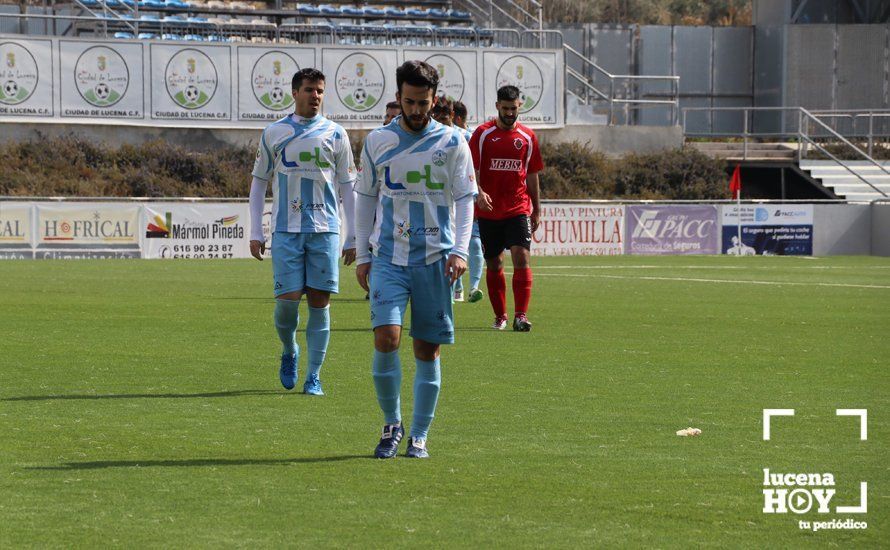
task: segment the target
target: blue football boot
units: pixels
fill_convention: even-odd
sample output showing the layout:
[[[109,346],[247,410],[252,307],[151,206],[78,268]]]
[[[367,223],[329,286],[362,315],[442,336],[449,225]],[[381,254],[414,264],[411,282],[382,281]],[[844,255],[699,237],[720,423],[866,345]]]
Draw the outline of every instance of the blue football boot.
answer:
[[[294,388],[297,380],[297,356],[294,354],[283,354],[281,357],[281,361],[279,373],[281,383],[285,389],[290,390]]]
[[[382,436],[375,450],[375,457],[380,459],[393,458],[396,456],[399,444],[404,435],[404,428],[400,425],[390,424],[384,426]]]
[[[426,449],[426,439],[416,439],[412,437],[409,437],[408,442],[408,447],[405,456],[411,458],[429,458],[429,454]]]
[[[320,381],[317,374],[311,374],[306,380],[303,387],[303,393],[308,395],[321,396],[325,395],[322,389]]]

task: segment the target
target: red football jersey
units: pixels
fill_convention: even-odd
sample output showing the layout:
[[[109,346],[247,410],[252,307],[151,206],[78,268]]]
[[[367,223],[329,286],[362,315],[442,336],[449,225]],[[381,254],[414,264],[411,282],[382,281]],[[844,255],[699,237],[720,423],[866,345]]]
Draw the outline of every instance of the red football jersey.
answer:
[[[532,130],[518,123],[509,131],[498,128],[495,120],[491,120],[477,127],[469,143],[475,167],[479,172],[479,188],[490,196],[493,204],[493,210],[489,212],[481,211],[477,206],[476,216],[483,219],[502,220],[523,214],[530,215],[532,211],[531,199],[527,191],[526,175],[540,172],[544,167],[536,136]]]

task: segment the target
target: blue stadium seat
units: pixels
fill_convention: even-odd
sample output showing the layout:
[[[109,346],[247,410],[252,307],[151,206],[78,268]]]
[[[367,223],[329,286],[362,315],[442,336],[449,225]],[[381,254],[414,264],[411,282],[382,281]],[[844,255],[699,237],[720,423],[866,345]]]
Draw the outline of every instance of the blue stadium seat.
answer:
[[[137,3],[136,0],[120,0],[120,3],[131,8],[136,6]]]
[[[307,4],[298,4],[297,9],[298,13],[302,15],[313,16],[320,15],[320,9],[315,6]]]
[[[150,21],[155,22],[160,20],[160,16],[153,14],[141,14],[140,16],[140,20],[145,21]]]
[[[387,17],[394,17],[401,18],[405,16],[405,11],[400,8],[392,7],[388,7],[383,11]]]
[[[425,19],[429,17],[429,10],[423,10],[415,8],[410,8],[405,11],[408,17],[419,19]]]
[[[139,5],[142,9],[149,8],[165,7],[165,2],[162,0],[140,0]]]
[[[171,40],[178,41],[183,39],[180,35],[171,33],[165,33],[161,36],[162,40]]]
[[[201,42],[205,41],[204,37],[200,35],[191,34],[187,34],[183,36],[183,40],[188,41],[196,41]]]
[[[324,4],[326,5],[319,5],[319,9],[322,15],[332,15],[336,16],[341,14],[340,10],[330,5]]]
[[[468,12],[457,10],[452,10],[447,14],[453,18],[467,21],[471,21],[473,16]]]
[[[214,35],[211,35],[207,36],[206,41],[209,42],[228,42],[229,40],[228,38],[213,34]]]
[[[383,9],[372,7],[364,7],[364,15],[367,17],[381,17],[385,16],[385,12]]]
[[[208,18],[204,17],[187,17],[186,21],[190,23],[206,23],[208,22]]]
[[[138,34],[137,38],[141,40],[149,40],[157,38],[157,35],[153,33],[146,32],[142,32]]]
[[[113,36],[114,36],[115,39],[133,39],[134,37],[133,33],[128,32],[124,32],[118,31],[120,32],[115,32]]]
[[[96,0],[81,0],[84,5],[90,7],[99,6],[99,2]]]
[[[189,3],[181,0],[166,0],[165,5],[168,7],[183,9],[189,8]]]
[[[117,1],[119,0],[106,0],[105,4],[109,7],[118,7],[120,4],[121,3]]]
[[[166,15],[160,20],[166,23],[186,23],[186,17],[182,15],[176,14],[171,15]]]
[[[344,15],[348,15],[353,16],[360,17],[364,15],[364,9],[352,6],[343,6],[341,9],[341,13]]]
[[[448,17],[448,13],[444,10],[438,9],[429,9],[428,12],[429,16],[433,18],[443,18]]]

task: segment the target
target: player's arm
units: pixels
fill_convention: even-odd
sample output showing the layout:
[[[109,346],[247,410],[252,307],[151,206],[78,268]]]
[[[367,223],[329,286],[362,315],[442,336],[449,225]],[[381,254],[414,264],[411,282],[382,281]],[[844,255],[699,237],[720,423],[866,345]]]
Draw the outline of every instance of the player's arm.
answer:
[[[532,232],[534,233],[539,225],[541,212],[540,205],[539,173],[543,170],[544,166],[540,152],[540,148],[537,139],[536,134],[531,133],[531,155],[527,169],[527,179],[526,177],[527,191],[532,203],[532,211],[530,219],[532,226]]]
[[[540,220],[540,201],[539,178],[539,173],[536,172],[527,176],[527,191],[532,203],[532,212],[530,218],[533,234],[538,227]]]
[[[371,264],[371,253],[369,249],[370,235],[373,229],[375,213],[378,201],[379,187],[376,177],[376,168],[371,160],[368,148],[368,138],[366,137],[361,157],[361,170],[355,184],[355,204],[354,213],[356,257],[356,276],[359,284],[365,291],[369,291],[368,280]]]
[[[344,264],[348,266],[354,262],[356,256],[354,224],[355,202],[354,184],[356,179],[354,161],[350,144],[347,134],[343,131],[343,138],[339,141],[340,147],[335,156],[337,185],[342,201],[345,225],[345,236],[342,254]]]
[[[483,211],[491,211],[493,207],[490,196],[482,190],[480,175],[480,171],[482,160],[481,152],[479,148],[479,144],[481,137],[481,127],[478,127],[473,133],[470,139],[469,144],[472,162],[475,168],[475,174],[478,185],[478,194],[476,198],[476,205]]]
[[[461,144],[458,148],[458,152],[455,162],[454,171],[451,178],[454,201],[454,225],[455,237],[454,246],[446,262],[445,275],[450,278],[452,284],[466,272],[469,247],[472,231],[474,199],[478,191],[473,164],[468,146]]]
[[[265,204],[265,198],[268,182],[271,178],[273,170],[274,159],[268,144],[265,130],[261,137],[252,174],[252,179],[249,197],[250,229],[250,253],[255,258],[262,261],[265,250],[265,241],[262,229],[262,217]]]

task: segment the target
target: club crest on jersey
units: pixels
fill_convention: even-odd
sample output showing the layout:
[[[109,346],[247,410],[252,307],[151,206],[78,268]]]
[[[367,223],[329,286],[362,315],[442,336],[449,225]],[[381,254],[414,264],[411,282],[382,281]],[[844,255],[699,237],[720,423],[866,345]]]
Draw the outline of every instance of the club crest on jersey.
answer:
[[[523,144],[522,140],[519,138],[515,138],[513,142],[514,145],[517,150],[519,150],[522,148]]]
[[[432,153],[432,161],[434,165],[441,167],[446,163],[447,155],[445,151],[441,149],[439,149]]]
[[[414,170],[408,171],[405,175],[405,182],[394,181],[391,175],[390,166],[385,167],[384,174],[384,182],[388,189],[395,190],[406,190],[407,188],[405,184],[416,185],[423,182],[426,188],[432,190],[439,190],[444,189],[444,182],[437,182],[433,180],[431,165],[424,165],[422,172]]]

